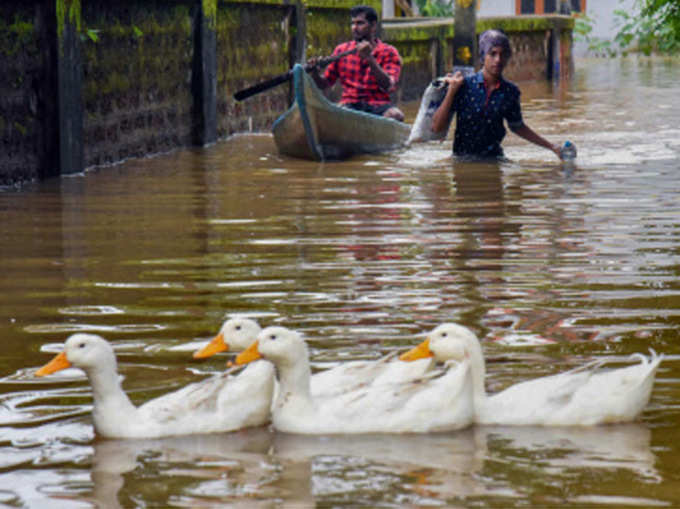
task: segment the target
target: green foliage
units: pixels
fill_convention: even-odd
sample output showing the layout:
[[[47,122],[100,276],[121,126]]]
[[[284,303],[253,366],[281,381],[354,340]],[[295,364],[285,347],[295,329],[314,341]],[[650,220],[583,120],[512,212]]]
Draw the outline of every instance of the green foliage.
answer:
[[[617,52],[616,48],[612,45],[612,41],[592,35],[593,27],[596,20],[592,17],[583,14],[575,17],[574,30],[574,41],[587,43],[589,51],[600,56],[615,56]]]
[[[676,0],[636,0],[636,8],[633,13],[620,9],[614,10],[614,21],[618,31],[613,40],[609,40],[593,36],[592,31],[596,20],[586,15],[581,15],[576,18],[574,29],[574,41],[587,42],[589,51],[602,56],[614,56],[631,51],[639,51],[647,55],[654,53],[670,54],[680,51],[680,2]]]
[[[99,42],[99,33],[102,31],[98,29],[92,29],[86,28],[81,35],[81,41],[85,42],[89,40],[95,43]]]
[[[632,15],[622,10],[616,10],[615,13],[621,26],[614,40],[619,45],[623,48],[633,47],[647,55],[654,53],[674,53],[680,50],[680,2],[676,0],[637,0],[640,14]]]
[[[419,11],[422,16],[429,17],[452,17],[454,14],[454,6],[452,1],[440,0],[416,0]]]

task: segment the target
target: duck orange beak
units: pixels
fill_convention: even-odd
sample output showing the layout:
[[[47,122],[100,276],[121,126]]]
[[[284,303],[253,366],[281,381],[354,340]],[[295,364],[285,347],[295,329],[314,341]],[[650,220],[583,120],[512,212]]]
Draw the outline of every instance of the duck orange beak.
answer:
[[[221,332],[205,346],[201,349],[193,353],[193,358],[197,359],[210,357],[218,353],[225,351],[229,349],[228,345],[224,342],[224,336]]]
[[[35,375],[40,377],[51,374],[64,369],[68,368],[72,366],[68,360],[65,353],[63,352],[54,357],[51,361],[36,371]]]
[[[414,361],[420,359],[435,356],[432,352],[429,347],[429,338],[410,350],[402,354],[399,359],[403,361]]]
[[[262,356],[258,349],[258,343],[259,342],[255,341],[245,350],[238,355],[235,360],[236,365],[241,365],[249,363],[262,358]]]

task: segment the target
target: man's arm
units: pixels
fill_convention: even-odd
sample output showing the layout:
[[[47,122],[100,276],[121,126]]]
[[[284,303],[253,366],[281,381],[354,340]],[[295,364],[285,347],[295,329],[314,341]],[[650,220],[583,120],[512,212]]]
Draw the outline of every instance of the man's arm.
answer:
[[[381,89],[388,91],[396,85],[396,84],[390,75],[381,67],[375,59],[372,53],[374,47],[370,41],[362,41],[357,44],[357,53],[362,59],[368,63],[372,73]]]
[[[451,111],[454,99],[464,80],[463,74],[459,70],[454,74],[448,74],[443,80],[449,84],[444,99],[432,117],[432,124],[431,128],[433,132],[441,132],[447,129],[451,118]]]
[[[555,153],[557,157],[561,159],[561,155],[560,153],[561,149],[560,145],[553,144],[538,134],[525,124],[520,125],[522,126],[516,127],[510,129],[516,134],[526,140],[537,145],[545,148]]]
[[[336,60],[331,62],[324,67],[318,65],[325,59],[322,57],[313,57],[307,60],[307,66],[312,68],[309,73],[317,85],[321,90],[325,90],[334,84],[337,77],[337,71],[338,61]],[[348,45],[341,45],[336,46],[331,56],[334,57],[342,54],[348,51]],[[326,69],[331,69],[331,79],[326,78],[327,74]]]

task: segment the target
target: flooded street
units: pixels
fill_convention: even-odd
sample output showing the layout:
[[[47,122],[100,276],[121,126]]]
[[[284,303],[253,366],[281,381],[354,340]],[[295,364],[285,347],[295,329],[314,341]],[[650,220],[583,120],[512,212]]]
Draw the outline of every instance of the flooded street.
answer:
[[[451,159],[451,139],[337,163],[317,163],[278,156],[270,134],[239,136],[204,149],[191,149],[0,192],[0,504],[11,507],[413,507],[680,506],[680,152],[680,60],[633,58],[579,60],[573,81],[560,87],[545,83],[521,84],[525,123],[553,142],[573,141],[579,149],[576,167],[563,166],[552,154],[509,133],[503,145],[508,161],[496,163],[457,162]],[[200,362],[190,357],[197,345],[213,337],[227,316],[249,316],[264,325],[278,324],[301,331],[308,340],[314,370],[352,359],[372,359],[417,345],[425,332],[448,320],[468,326],[481,338],[487,361],[487,391],[494,392],[521,381],[568,370],[600,357],[624,359],[652,348],[664,356],[648,408],[636,423],[581,428],[471,427],[460,432],[423,435],[295,436],[259,428],[230,433],[151,440],[96,439],[92,428],[90,387],[81,371],[71,369],[40,379],[32,374],[58,352],[69,334],[87,330],[113,342],[125,390],[136,405],[225,369],[226,353]]]

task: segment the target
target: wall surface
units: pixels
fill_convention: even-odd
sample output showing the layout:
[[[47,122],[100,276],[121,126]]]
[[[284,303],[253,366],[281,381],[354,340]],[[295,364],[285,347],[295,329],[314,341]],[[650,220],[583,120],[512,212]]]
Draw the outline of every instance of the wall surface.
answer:
[[[513,16],[515,13],[515,0],[477,0],[478,16],[482,17],[487,16],[495,17],[502,16]]]
[[[269,130],[273,122],[290,104],[290,85],[283,84],[238,103],[232,97],[236,91],[288,71],[294,62],[304,62],[308,57],[329,55],[338,43],[350,38],[349,8],[355,3],[343,0],[162,0],[4,0],[0,6],[0,63],[4,71],[0,77],[0,185],[9,185],[81,171],[90,166],[105,165],[192,145],[203,145],[239,132]],[[515,53],[506,74],[513,80],[548,79],[568,75],[571,64],[571,18],[560,16],[478,18],[476,30],[500,26],[509,34]],[[396,18],[382,22],[381,37],[399,49],[404,65],[397,101],[417,100],[429,82],[453,66],[454,19]]]
[[[55,156],[55,146],[51,144],[52,154],[45,154],[50,148],[50,133],[42,129],[40,117],[47,116],[46,108],[56,108],[56,99],[44,90],[48,82],[48,70],[50,45],[35,27],[40,15],[33,6],[21,1],[5,0],[0,6],[0,67],[3,71],[0,75],[0,185],[23,180],[31,180],[48,176],[50,162]],[[51,161],[57,167],[56,161]]]
[[[477,25],[477,33],[494,28],[500,28],[506,32],[510,40],[513,54],[504,73],[507,78],[514,81],[526,81],[544,79],[554,80],[563,79],[569,79],[573,74],[574,67],[572,51],[572,41],[573,19],[568,16],[556,15],[525,15],[509,17],[490,17],[478,18]]]
[[[90,0],[82,2],[82,24],[96,32],[96,41],[88,37],[82,38],[82,93],[84,108],[84,167],[108,164],[134,157],[171,150],[176,147],[190,144],[192,136],[192,111],[191,74],[193,53],[192,34],[192,2],[149,0],[137,2],[112,2],[104,0]]]

